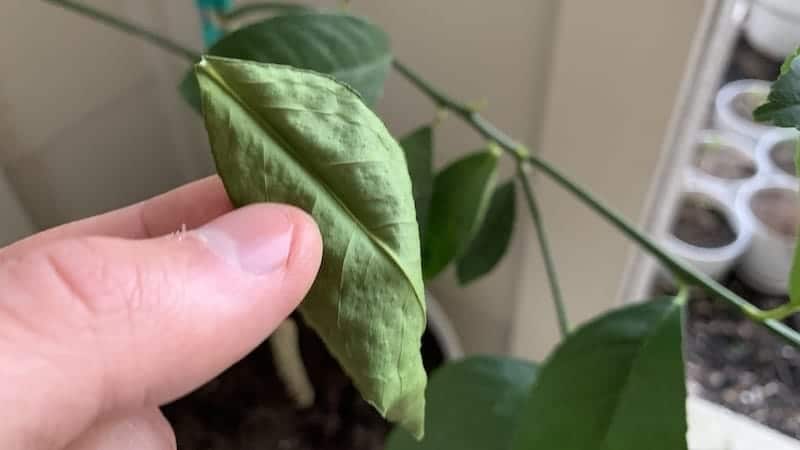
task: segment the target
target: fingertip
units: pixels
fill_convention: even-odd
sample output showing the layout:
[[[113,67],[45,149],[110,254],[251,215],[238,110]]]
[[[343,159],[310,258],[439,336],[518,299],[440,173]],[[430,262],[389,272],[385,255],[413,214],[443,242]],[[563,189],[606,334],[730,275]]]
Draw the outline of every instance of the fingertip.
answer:
[[[256,277],[268,283],[279,282],[278,297],[271,299],[293,310],[311,287],[320,267],[323,250],[321,233],[314,219],[302,209],[289,205],[273,203],[259,203],[242,207],[198,229],[196,233],[214,254],[229,267]]]
[[[283,206],[289,219],[294,224],[294,231],[291,250],[287,263],[287,273],[297,277],[298,281],[298,295],[302,298],[311,286],[321,264],[323,249],[323,239],[319,228],[313,217],[301,209],[290,206]]]
[[[323,244],[321,232],[317,224],[311,215],[299,208],[291,205],[272,203],[248,205],[241,211],[252,219],[250,223],[256,229],[268,229],[279,221],[287,221],[291,230],[291,240],[288,250],[288,254],[284,263],[282,287],[281,292],[283,300],[289,303],[293,309],[301,302],[311,287],[319,271],[323,252]]]
[[[171,426],[161,412],[156,407],[124,416],[107,418],[96,424],[68,446],[66,450],[90,450],[103,449],[126,450],[177,450],[176,438]]]

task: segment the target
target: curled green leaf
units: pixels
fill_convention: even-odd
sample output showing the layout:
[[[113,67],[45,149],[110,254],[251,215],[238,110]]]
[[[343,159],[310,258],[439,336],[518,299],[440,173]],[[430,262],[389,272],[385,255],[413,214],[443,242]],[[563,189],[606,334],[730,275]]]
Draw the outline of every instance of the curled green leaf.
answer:
[[[514,180],[511,180],[499,186],[493,194],[486,214],[480,229],[464,254],[459,259],[457,265],[457,275],[460,283],[466,284],[490,272],[502,258],[509,246],[515,220],[516,206],[515,207],[516,196]]]
[[[392,58],[389,38],[381,29],[362,18],[346,14],[307,12],[273,17],[248,25],[223,37],[206,52],[210,55],[266,63],[282,64],[326,74],[355,89],[369,106],[373,105],[382,96],[385,79],[390,69]],[[178,89],[188,103],[199,110],[200,98],[195,75],[189,72]]]
[[[495,184],[498,156],[497,152],[490,150],[476,152],[456,161],[447,167],[435,177],[428,223],[426,227],[426,234],[422,249],[423,271],[425,279],[433,278],[464,251],[477,231],[483,219]]]
[[[201,88],[205,121],[218,171],[235,206],[259,202],[281,202],[295,205],[312,214],[321,229],[324,245],[321,270],[300,310],[305,320],[318,333],[364,397],[391,421],[399,422],[417,436],[423,434],[425,374],[420,353],[421,338],[426,324],[419,240],[411,185],[402,149],[363,101],[348,87],[326,76],[289,67],[207,56],[195,69]]]

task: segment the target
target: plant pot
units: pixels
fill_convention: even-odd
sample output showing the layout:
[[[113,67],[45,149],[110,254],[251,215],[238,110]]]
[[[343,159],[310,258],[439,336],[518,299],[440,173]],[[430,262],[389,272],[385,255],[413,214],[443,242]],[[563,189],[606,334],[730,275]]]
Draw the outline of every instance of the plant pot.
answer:
[[[755,289],[770,295],[785,295],[788,291],[787,286],[798,226],[800,222],[800,209],[797,202],[798,185],[778,178],[762,178],[742,187],[737,198],[736,207],[743,219],[753,230],[752,243],[743,256],[737,271],[741,279]]]
[[[670,232],[663,242],[669,252],[688,263],[712,278],[719,279],[726,275],[746,250],[751,240],[751,230],[730,205],[724,192],[707,187],[695,186],[688,189],[682,194]]]
[[[282,381],[277,376],[269,346],[264,344],[221,375],[194,392],[164,407],[164,413],[175,429],[179,448],[195,449],[236,450],[248,448],[314,450],[329,450],[345,448],[372,450],[382,449],[386,437],[391,427],[358,393],[317,336],[297,317],[301,353],[310,379],[315,389],[315,404],[306,409],[298,409],[287,393]],[[427,371],[431,371],[445,362],[462,356],[461,343],[448,317],[433,297],[428,295],[428,326],[422,341],[423,360]]]
[[[772,127],[755,121],[752,116],[753,110],[765,101],[771,87],[769,82],[762,80],[749,79],[735,81],[725,84],[718,92],[715,101],[714,126],[719,129],[739,134],[748,138],[755,142],[759,140],[764,134],[773,129]]]
[[[757,177],[761,171],[761,166],[754,157],[754,149],[750,140],[735,133],[715,130],[705,130],[700,133],[697,139],[693,160],[686,173],[686,179],[688,188],[707,186],[724,193],[727,203],[732,204],[740,187],[745,183]]]
[[[794,159],[797,142],[800,133],[796,130],[791,129],[775,128],[763,136],[758,142],[756,148],[756,159],[764,171],[765,176],[772,178],[779,179],[783,182],[788,183],[798,183],[798,179],[796,175]]]
[[[800,4],[795,0],[756,0],[752,7],[744,28],[745,34],[750,44],[755,48],[773,59],[782,60],[794,52],[800,39]]]
[[[443,308],[430,292],[426,292],[427,300],[427,307],[428,329],[439,345],[443,354],[445,361],[461,359],[464,355],[461,340],[451,320]]]

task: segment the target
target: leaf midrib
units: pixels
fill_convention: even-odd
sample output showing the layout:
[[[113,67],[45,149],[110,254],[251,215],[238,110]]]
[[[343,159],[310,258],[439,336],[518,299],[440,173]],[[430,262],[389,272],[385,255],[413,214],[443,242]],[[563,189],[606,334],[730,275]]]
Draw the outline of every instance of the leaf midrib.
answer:
[[[384,253],[401,272],[413,290],[418,304],[424,313],[425,309],[421,295],[411,277],[400,263],[394,252],[390,249],[359,220],[333,190],[308,167],[297,154],[293,147],[288,144],[285,138],[262,119],[247,102],[245,102],[214,68],[204,58],[197,66],[202,70],[243,108],[261,126],[263,131],[278,140],[286,150],[287,155],[296,161],[315,183],[319,185],[335,202],[343,211],[359,228],[362,232],[368,236],[370,241]]]
[[[616,396],[617,401],[615,401],[610,415],[611,419],[604,428],[603,439],[604,448],[608,448],[608,440],[610,431],[616,422],[619,411],[620,401],[627,391],[630,377],[642,351],[649,343],[655,333],[648,333],[636,347],[635,355],[628,367],[624,378],[623,387]],[[675,304],[672,302],[655,324],[654,330],[660,330],[675,308]]]

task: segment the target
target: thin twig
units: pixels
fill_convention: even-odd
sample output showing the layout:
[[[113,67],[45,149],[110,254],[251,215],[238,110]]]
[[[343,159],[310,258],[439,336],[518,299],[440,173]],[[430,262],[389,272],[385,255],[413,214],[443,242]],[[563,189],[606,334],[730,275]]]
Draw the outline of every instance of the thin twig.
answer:
[[[541,215],[529,180],[524,170],[524,166],[518,162],[517,171],[517,177],[523,186],[526,200],[528,207],[535,229],[550,288],[552,298],[557,315],[558,323],[562,338],[568,337],[569,331],[569,326],[565,307],[555,266]]]
[[[275,331],[268,340],[278,375],[283,382],[288,392],[298,408],[307,408],[314,404],[315,392],[302,358],[299,344],[298,327],[293,319],[287,318]]]
[[[111,27],[138,37],[148,41],[163,49],[192,63],[197,62],[200,58],[200,54],[193,50],[189,49],[170,39],[150,31],[109,14],[103,12],[91,7],[83,5],[78,2],[67,0],[42,0],[51,3],[85,16],[94,19]]]
[[[399,62],[395,62],[395,68],[420,90],[427,95],[441,108],[448,108],[484,137],[496,143],[505,151],[519,162],[523,162],[537,168],[562,187],[573,194],[583,203],[609,222],[623,234],[636,243],[670,270],[676,278],[685,283],[697,286],[735,306],[750,319],[761,324],[793,345],[800,347],[800,334],[778,320],[791,312],[787,309],[781,310],[779,315],[774,311],[763,311],[704,274],[674,257],[647,236],[638,230],[619,214],[612,210],[588,191],[567,177],[549,163],[536,155],[529,154],[525,147],[503,132],[479,114],[435,88],[406,66]]]

